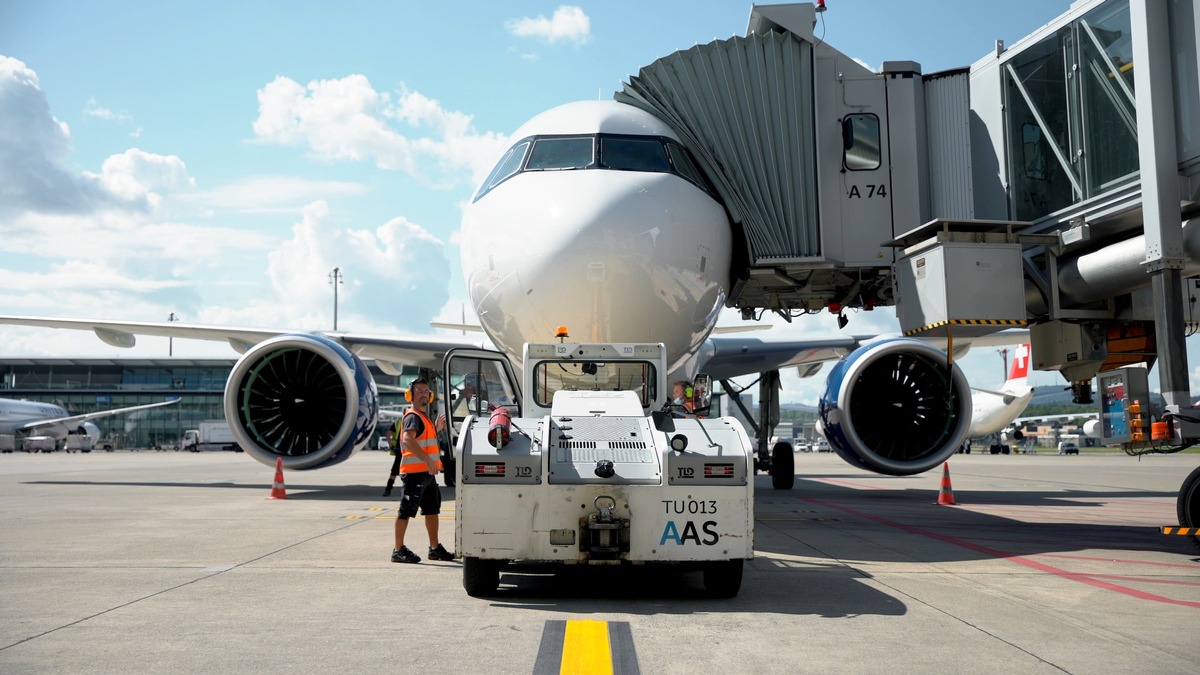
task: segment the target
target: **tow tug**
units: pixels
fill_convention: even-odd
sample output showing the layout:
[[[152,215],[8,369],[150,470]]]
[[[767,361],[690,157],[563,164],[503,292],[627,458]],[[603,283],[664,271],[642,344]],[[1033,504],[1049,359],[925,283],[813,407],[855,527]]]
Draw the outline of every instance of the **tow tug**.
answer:
[[[753,447],[740,423],[731,417],[709,419],[682,417],[668,408],[667,351],[662,343],[565,343],[565,330],[560,329],[559,342],[524,344],[521,388],[514,387],[511,365],[504,355],[486,350],[450,350],[445,359],[444,400],[468,408],[463,417],[451,414],[456,464],[455,547],[463,561],[463,585],[469,596],[488,596],[498,591],[501,569],[509,562],[554,565],[624,565],[667,564],[702,570],[705,590],[711,597],[733,597],[740,591],[744,562],[753,558]]]

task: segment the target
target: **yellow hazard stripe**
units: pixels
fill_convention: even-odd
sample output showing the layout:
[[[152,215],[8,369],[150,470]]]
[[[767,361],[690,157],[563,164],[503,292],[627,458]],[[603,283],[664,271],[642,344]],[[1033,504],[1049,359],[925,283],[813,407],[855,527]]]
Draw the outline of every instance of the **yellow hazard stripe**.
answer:
[[[1162,534],[1171,535],[1196,536],[1200,536],[1200,528],[1194,527],[1185,527],[1161,526],[1160,530]]]
[[[574,674],[612,674],[613,668],[607,622],[595,620],[568,620],[562,650],[560,670],[561,675]]]
[[[1008,326],[1025,326],[1028,322],[1024,319],[952,319],[905,331],[903,335],[908,336],[941,327],[957,325],[985,325]]]

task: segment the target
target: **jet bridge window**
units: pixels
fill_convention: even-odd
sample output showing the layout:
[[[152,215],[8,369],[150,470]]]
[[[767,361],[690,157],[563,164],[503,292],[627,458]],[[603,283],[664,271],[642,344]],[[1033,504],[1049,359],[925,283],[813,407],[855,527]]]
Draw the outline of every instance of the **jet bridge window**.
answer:
[[[1010,199],[1013,219],[1033,221],[1136,181],[1139,169],[1130,17],[1128,0],[1109,0],[1041,41],[1012,54],[1003,64],[1004,106],[1007,137]]]
[[[562,170],[587,168],[594,163],[594,145],[592,136],[584,137],[568,137],[540,138],[535,141],[526,167],[526,171],[537,170]]]
[[[571,361],[540,362],[535,368],[533,398],[539,406],[550,407],[555,393],[559,391],[631,391],[637,394],[643,408],[648,408],[656,399],[657,372],[653,364],[639,361],[601,362]]]
[[[875,114],[853,114],[845,117],[843,121],[843,162],[846,169],[852,171],[862,171],[878,169],[881,164],[881,141],[879,119]]]

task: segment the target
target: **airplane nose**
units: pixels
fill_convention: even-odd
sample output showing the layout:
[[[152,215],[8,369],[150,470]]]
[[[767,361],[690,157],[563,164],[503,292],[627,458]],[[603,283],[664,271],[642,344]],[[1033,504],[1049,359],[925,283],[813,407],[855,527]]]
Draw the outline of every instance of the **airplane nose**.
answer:
[[[722,207],[705,193],[679,177],[662,173],[579,170],[552,172],[528,172],[510,179],[470,206],[463,219],[463,266],[482,325],[500,348],[519,351],[523,342],[549,340],[556,325],[569,325],[573,339],[613,342],[665,341],[673,357],[682,359],[694,351],[709,331],[723,302],[728,281],[731,232]]]

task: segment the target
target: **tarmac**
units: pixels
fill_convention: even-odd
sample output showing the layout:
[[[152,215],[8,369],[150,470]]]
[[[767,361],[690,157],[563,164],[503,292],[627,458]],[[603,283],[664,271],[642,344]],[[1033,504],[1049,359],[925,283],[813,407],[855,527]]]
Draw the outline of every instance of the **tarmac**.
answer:
[[[740,594],[729,600],[706,599],[699,574],[668,567],[574,568],[562,572],[514,565],[505,569],[494,597],[472,599],[462,589],[461,562],[390,563],[396,499],[380,496],[391,458],[373,450],[331,469],[285,474],[286,499],[270,499],[275,470],[235,453],[9,454],[0,457],[0,673],[181,673],[386,672],[495,673],[591,672],[650,673],[1117,673],[1196,673],[1196,630],[1200,623],[1200,551],[1193,538],[1161,535],[1158,526],[1176,524],[1176,492],[1200,456],[1048,455],[957,455],[948,463],[955,506],[937,504],[943,471],[898,478],[861,472],[829,454],[796,454],[796,488],[777,492],[766,475],[756,476],[755,559],[747,564]],[[454,489],[443,488],[442,543],[453,549]],[[427,545],[424,528],[413,523],[407,544],[424,557]]]

